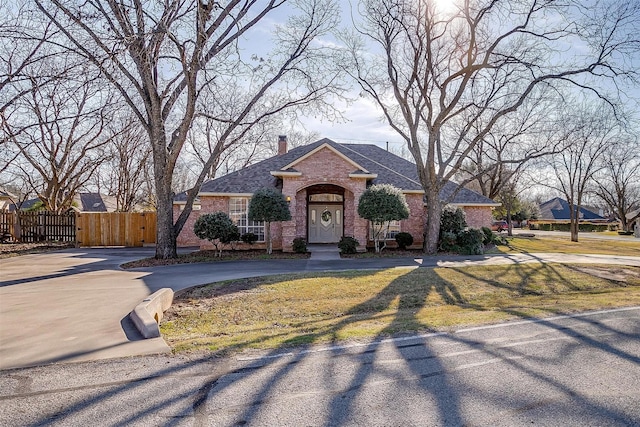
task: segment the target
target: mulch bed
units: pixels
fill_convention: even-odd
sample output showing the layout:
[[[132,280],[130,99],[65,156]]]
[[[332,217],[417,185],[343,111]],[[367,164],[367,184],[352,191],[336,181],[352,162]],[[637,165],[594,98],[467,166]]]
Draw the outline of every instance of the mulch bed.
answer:
[[[126,263],[120,266],[125,269],[179,264],[190,263],[228,261],[251,260],[288,259],[304,259],[309,258],[310,253],[285,253],[281,251],[273,251],[272,255],[267,254],[265,250],[222,251],[222,257],[218,257],[217,251],[211,250],[202,250],[193,252],[186,254],[179,254],[177,259],[165,259],[147,258]]]
[[[0,259],[13,257],[23,255],[46,252],[75,247],[74,243],[45,242],[40,243],[4,243],[0,244]]]

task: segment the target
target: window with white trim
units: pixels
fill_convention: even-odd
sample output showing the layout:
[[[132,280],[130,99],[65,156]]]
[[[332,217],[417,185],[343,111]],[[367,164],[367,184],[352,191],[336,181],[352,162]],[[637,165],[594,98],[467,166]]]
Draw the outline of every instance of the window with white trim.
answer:
[[[381,240],[394,240],[396,235],[401,231],[400,221],[394,220],[387,223],[382,224],[375,224],[372,222],[370,222],[369,233],[371,240],[374,240],[374,233],[382,227],[381,234],[379,238]],[[375,226],[375,231],[373,230]]]
[[[229,200],[229,216],[233,222],[237,225],[240,234],[252,233],[258,236],[258,242],[265,242],[265,229],[263,221],[250,221],[248,218],[248,210],[249,198],[243,197],[231,197]]]

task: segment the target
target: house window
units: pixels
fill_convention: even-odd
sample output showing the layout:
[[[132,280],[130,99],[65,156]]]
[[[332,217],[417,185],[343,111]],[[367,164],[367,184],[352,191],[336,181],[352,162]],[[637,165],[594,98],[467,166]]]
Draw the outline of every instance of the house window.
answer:
[[[260,221],[250,221],[248,218],[248,208],[249,198],[232,197],[229,201],[229,215],[232,220],[237,226],[241,235],[248,233],[252,233],[258,236],[258,242],[265,242],[265,231],[264,222]]]
[[[396,235],[401,231],[400,221],[394,220],[387,223],[379,224],[375,224],[370,221],[370,225],[369,232],[371,241],[374,239],[374,233],[380,230],[380,226],[382,229],[379,239],[382,240],[394,240]]]
[[[309,196],[309,202],[343,202],[343,196],[339,194],[331,194],[324,193],[320,194],[313,194]]]

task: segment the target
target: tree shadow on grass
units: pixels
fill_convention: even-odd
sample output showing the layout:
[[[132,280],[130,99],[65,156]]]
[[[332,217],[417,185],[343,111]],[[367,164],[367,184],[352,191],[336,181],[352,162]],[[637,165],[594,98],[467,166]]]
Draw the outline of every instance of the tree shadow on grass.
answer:
[[[314,423],[330,426],[352,425],[358,423],[363,413],[362,400],[372,398],[367,389],[367,382],[375,378],[385,378],[404,390],[434,404],[436,413],[427,423],[436,424],[461,425],[467,422],[461,408],[461,397],[475,390],[463,390],[440,357],[432,339],[416,337],[410,341],[394,340],[386,343],[382,340],[401,331],[427,332],[435,330],[417,314],[429,305],[445,304],[473,308],[455,284],[442,278],[433,270],[410,270],[393,280],[373,297],[352,307],[335,324],[322,326],[304,336],[310,345],[293,349],[289,348],[299,337],[293,338],[267,354],[221,376],[211,376],[196,389],[169,395],[146,405],[142,398],[139,412],[123,420],[125,424],[138,422],[180,400],[191,399],[194,425],[242,425],[262,422],[264,406],[278,404],[285,406],[294,400],[280,397],[277,391],[297,383],[304,389],[305,382],[321,379],[323,383],[313,385],[325,391],[316,395],[317,399],[325,397],[321,419],[306,420],[306,424]],[[535,369],[519,358],[532,359],[529,355],[515,347],[497,349],[477,340],[457,334],[447,334],[446,339],[467,349],[480,352],[496,359],[513,369],[576,401],[580,407],[595,407],[613,420],[628,420],[627,415],[597,403],[541,370]],[[640,363],[638,357],[553,320],[540,320],[540,325],[549,330],[558,332],[583,345],[633,363]],[[338,346],[342,332],[362,321],[387,319],[373,340],[356,351],[349,352],[345,347]],[[55,416],[56,421],[62,422],[74,412],[112,400],[116,396],[136,390],[138,382],[114,387],[90,400],[67,406]],[[331,356],[329,360],[313,366],[322,370],[317,378],[304,370],[314,353],[311,345],[328,339],[336,346],[325,349]],[[408,405],[394,412],[400,419],[387,419],[389,424],[413,424],[411,402],[394,399],[395,404]],[[197,359],[180,366],[157,370],[153,378],[179,375],[197,363],[208,363],[208,358]],[[396,356],[394,369],[376,364],[376,356],[392,350]],[[506,287],[515,292],[526,290],[527,269],[515,269],[522,275],[520,283]],[[232,408],[206,406],[218,400],[225,402],[234,397]],[[501,281],[474,277],[488,285],[503,289],[505,285]],[[236,394],[236,385],[242,382],[250,384],[246,396]],[[520,318],[529,318],[527,313],[506,307],[505,312]],[[563,277],[552,267],[542,272],[555,280]],[[184,419],[176,417],[167,421],[166,425],[177,425]],[[488,398],[498,401],[503,398],[498,390]],[[385,421],[385,407],[379,407],[379,420]],[[514,399],[514,405],[527,406],[527,401]],[[340,368],[344,361],[350,363],[352,370]],[[469,277],[474,275],[461,269],[455,269]],[[290,351],[287,358],[280,357],[284,351]],[[405,375],[399,378],[398,371],[401,367]]]

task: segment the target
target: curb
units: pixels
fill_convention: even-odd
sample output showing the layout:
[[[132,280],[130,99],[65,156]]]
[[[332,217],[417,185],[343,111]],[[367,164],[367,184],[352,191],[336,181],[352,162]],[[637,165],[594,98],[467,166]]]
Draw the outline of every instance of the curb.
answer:
[[[134,324],[144,338],[156,338],[161,336],[158,325],[163,316],[163,314],[172,304],[174,293],[170,288],[162,288],[154,293],[137,305],[129,315]]]

